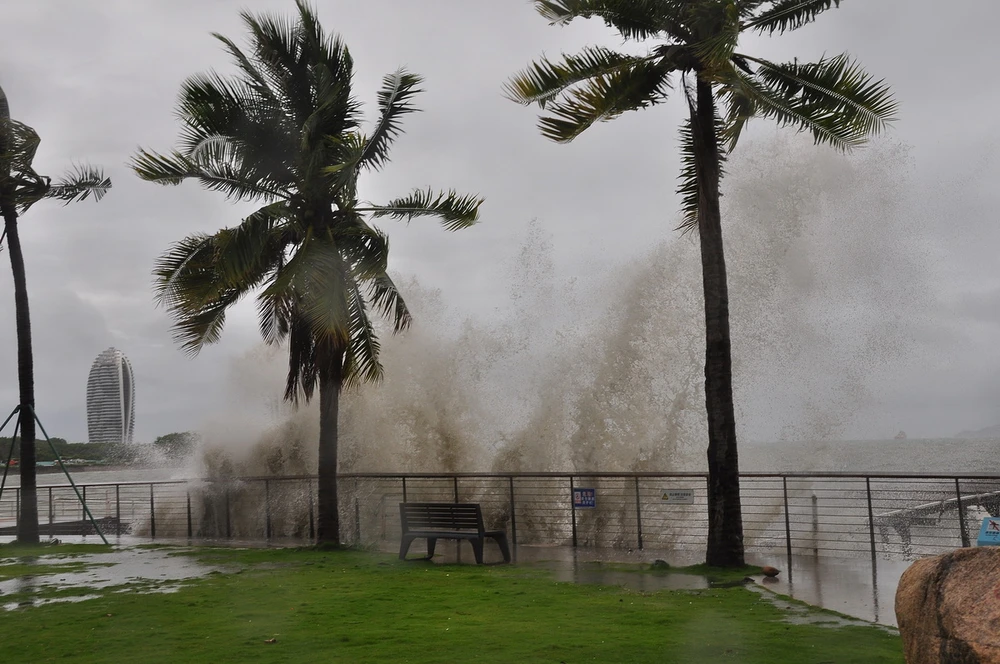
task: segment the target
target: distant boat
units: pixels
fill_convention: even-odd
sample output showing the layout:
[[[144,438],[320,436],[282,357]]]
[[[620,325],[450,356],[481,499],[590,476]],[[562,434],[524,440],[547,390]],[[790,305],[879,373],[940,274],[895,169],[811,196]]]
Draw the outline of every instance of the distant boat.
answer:
[[[895,440],[906,440],[907,436],[905,432],[901,430],[895,435]]]

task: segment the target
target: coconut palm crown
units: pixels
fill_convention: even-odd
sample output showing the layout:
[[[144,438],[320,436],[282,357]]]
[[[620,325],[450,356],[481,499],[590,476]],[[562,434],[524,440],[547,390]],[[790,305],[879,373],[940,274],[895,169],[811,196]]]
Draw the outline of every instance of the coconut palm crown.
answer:
[[[75,166],[62,180],[54,182],[49,177],[40,175],[35,171],[33,163],[40,141],[38,133],[30,127],[11,118],[6,94],[0,87],[0,212],[3,216],[4,228],[0,241],[7,240],[14,284],[15,320],[17,343],[19,399],[18,427],[20,431],[20,493],[17,540],[26,543],[37,543],[39,539],[37,503],[35,439],[35,409],[33,374],[33,354],[25,266],[19,235],[18,218],[36,203],[46,199],[62,201],[66,204],[91,198],[99,201],[111,187],[111,182],[99,169],[84,165]]]
[[[640,42],[649,49],[642,55],[624,54],[597,45],[557,59],[542,58],[512,78],[504,88],[508,98],[523,104],[538,104],[545,112],[538,124],[542,135],[557,142],[570,142],[597,122],[607,121],[627,112],[666,102],[679,82],[689,113],[681,129],[682,166],[679,189],[684,230],[698,230],[701,249],[706,320],[706,405],[708,417],[708,528],[707,561],[711,565],[742,566],[744,555],[732,379],[728,297],[719,205],[719,187],[725,155],[735,147],[749,119],[760,116],[811,134],[815,141],[847,152],[886,128],[897,108],[887,85],[869,75],[847,54],[822,58],[812,63],[778,63],[738,51],[740,36],[749,33],[780,35],[812,23],[822,12],[840,5],[839,0],[534,0],[538,12],[553,25],[565,25],[578,18],[598,18],[625,40]]]
[[[362,132],[360,106],[352,95],[353,60],[340,38],[326,35],[310,6],[299,0],[295,19],[241,13],[250,41],[246,52],[225,36],[215,35],[238,67],[235,77],[209,72],[184,81],[177,110],[182,123],[179,149],[165,155],[141,149],[131,166],[141,178],[161,184],[177,184],[191,178],[233,200],[255,202],[260,206],[237,225],[211,234],[194,234],[173,245],[157,262],[154,272],[157,299],[174,318],[176,340],[190,353],[219,339],[229,307],[255,291],[262,338],[269,344],[286,343],[289,361],[285,395],[287,400],[310,399],[318,385],[320,396],[319,507],[317,541],[340,545],[336,489],[338,400],[342,387],[380,379],[379,342],[371,317],[372,310],[390,319],[394,332],[407,328],[411,319],[403,298],[387,272],[388,238],[369,221],[382,217],[405,220],[426,216],[437,217],[449,231],[468,227],[477,221],[480,197],[420,189],[380,206],[358,200],[357,180],[361,170],[378,170],[388,162],[390,145],[400,134],[402,117],[417,110],[412,103],[422,79],[401,69],[384,77],[378,96],[379,117],[369,132]]]

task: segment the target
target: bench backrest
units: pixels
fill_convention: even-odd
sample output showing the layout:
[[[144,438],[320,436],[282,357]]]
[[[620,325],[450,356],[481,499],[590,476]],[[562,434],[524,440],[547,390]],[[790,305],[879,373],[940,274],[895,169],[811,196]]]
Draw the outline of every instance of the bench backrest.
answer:
[[[480,505],[469,503],[400,503],[400,516],[403,532],[426,530],[473,530],[481,533],[485,531]]]

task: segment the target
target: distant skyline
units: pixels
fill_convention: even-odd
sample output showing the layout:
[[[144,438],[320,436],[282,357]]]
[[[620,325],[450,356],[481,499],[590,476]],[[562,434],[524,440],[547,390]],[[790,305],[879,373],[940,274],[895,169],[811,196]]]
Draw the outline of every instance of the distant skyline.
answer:
[[[292,0],[101,0],[8,0],[4,7],[5,38],[0,44],[0,78],[14,118],[34,127],[43,138],[35,163],[40,173],[57,177],[75,161],[101,165],[115,183],[106,200],[65,208],[45,202],[28,211],[21,223],[34,337],[37,411],[49,434],[77,442],[87,439],[86,402],[81,390],[95,355],[112,345],[133,360],[142,395],[136,404],[136,440],[146,442],[166,433],[199,429],[240,397],[241,367],[261,344],[252,300],[231,315],[220,343],[189,359],[172,343],[168,315],[153,305],[150,274],[155,257],[182,236],[235,224],[246,210],[192,184],[168,189],[139,181],[125,165],[138,146],[164,151],[174,146],[179,128],[173,112],[180,83],[193,73],[231,68],[212,31],[244,41],[238,11],[293,13]],[[802,178],[839,173],[840,163],[863,164],[872,185],[838,193],[837,208],[847,211],[839,231],[814,239],[830,246],[874,232],[891,220],[899,235],[837,253],[846,263],[829,271],[869,276],[871,281],[845,281],[836,295],[804,278],[800,286],[809,317],[835,337],[847,320],[842,357],[878,321],[892,327],[894,350],[855,376],[833,362],[816,366],[823,380],[782,382],[780,375],[752,390],[738,413],[743,439],[770,439],[802,425],[797,403],[818,400],[848,378],[864,384],[863,398],[837,405],[848,413],[836,436],[848,439],[892,438],[901,428],[912,438],[946,437],[1000,423],[1000,240],[997,144],[984,119],[997,100],[994,37],[1000,6],[995,0],[969,0],[947,6],[903,0],[846,0],[815,23],[782,38],[749,37],[741,47],[774,59],[810,59],[846,51],[893,87],[900,105],[899,120],[880,146],[848,158],[833,154],[802,163],[821,164]],[[554,281],[584,283],[600,274],[614,302],[613,280],[661,242],[687,242],[677,234],[677,129],[685,109],[679,91],[671,102],[597,127],[569,145],[554,145],[538,135],[535,111],[502,98],[503,81],[543,53],[553,56],[596,42],[618,47],[617,38],[596,20],[550,28],[528,2],[328,0],[317,4],[323,26],[345,39],[356,62],[355,89],[370,123],[381,76],[403,65],[426,79],[416,103],[424,112],[407,117],[386,171],[363,176],[361,196],[379,201],[418,186],[477,192],[487,198],[478,227],[450,235],[432,223],[380,224],[391,239],[390,267],[405,282],[414,277],[423,289],[436,291],[453,331],[467,318],[489,327],[519,292],[518,276],[511,273],[534,218],[549,245]],[[811,148],[763,120],[752,123],[723,184],[729,193],[779,171],[785,156],[767,157],[775,145],[811,154]],[[12,409],[17,401],[13,298],[8,257],[0,254],[0,404]],[[836,252],[794,251],[781,259],[794,278],[804,256],[818,263]],[[884,299],[868,299],[868,284],[899,280]],[[914,37],[934,34],[934,48],[913,48]],[[793,200],[796,192],[770,188],[766,194]],[[865,162],[866,155],[887,156],[882,163]],[[280,396],[278,379],[266,389]],[[740,248],[728,245],[735,262]]]

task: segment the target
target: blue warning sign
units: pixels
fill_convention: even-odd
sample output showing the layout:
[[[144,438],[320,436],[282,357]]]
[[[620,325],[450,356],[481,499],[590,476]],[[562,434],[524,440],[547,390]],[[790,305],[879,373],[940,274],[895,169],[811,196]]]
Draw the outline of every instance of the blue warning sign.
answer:
[[[1000,518],[994,517],[988,517],[983,519],[980,532],[977,541],[977,546],[995,546],[1000,545]]]
[[[575,488],[573,491],[573,504],[574,508],[596,508],[596,490],[592,488]]]

